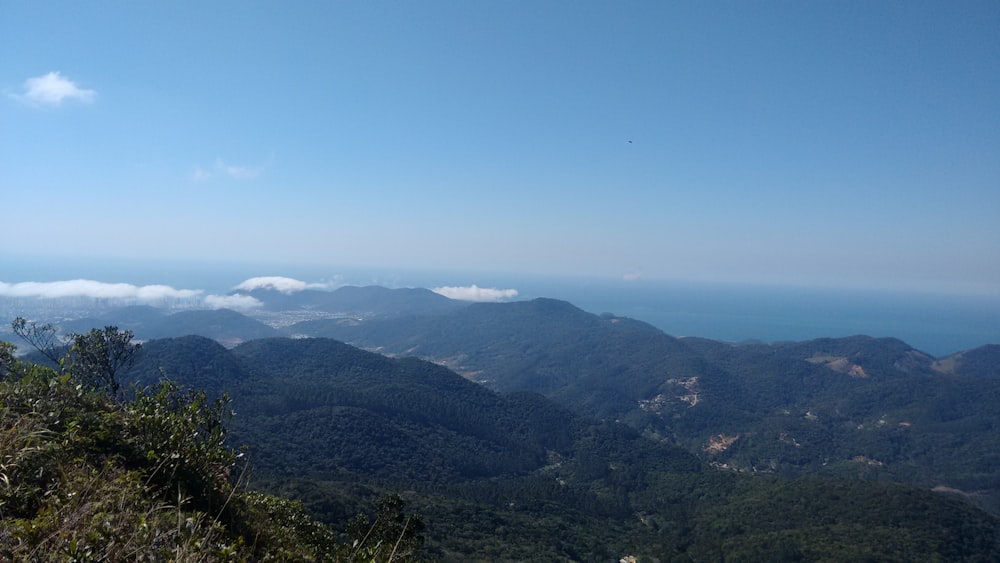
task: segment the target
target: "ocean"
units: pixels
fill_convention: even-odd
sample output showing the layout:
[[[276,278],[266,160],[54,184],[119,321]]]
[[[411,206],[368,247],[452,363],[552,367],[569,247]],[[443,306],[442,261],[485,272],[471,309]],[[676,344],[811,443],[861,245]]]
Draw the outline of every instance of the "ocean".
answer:
[[[96,261],[80,259],[49,261],[29,258],[5,259],[0,264],[0,282],[55,281],[81,279],[140,285],[163,284],[180,289],[201,289],[207,294],[224,294],[245,279],[258,276],[286,276],[308,282],[338,285],[381,285],[389,287],[479,286],[518,290],[518,299],[547,297],[565,300],[591,313],[610,313],[644,321],[674,336],[695,336],[734,342],[753,340],[766,342],[792,341],[863,334],[878,337],[894,337],[936,357],[989,344],[1000,344],[1000,297],[950,295],[908,292],[847,290],[645,280],[626,281],[606,278],[540,276],[460,271],[427,271],[309,266],[143,261]]]
[[[599,290],[566,292],[566,299],[589,311],[598,312],[606,311],[644,321],[674,336],[697,336],[733,342],[756,340],[768,342],[805,340],[824,337],[839,337],[863,334],[876,337],[895,337],[922,351],[937,357],[991,343],[1000,343],[1000,300],[990,298],[870,291],[679,283],[660,282],[632,287],[610,284]]]

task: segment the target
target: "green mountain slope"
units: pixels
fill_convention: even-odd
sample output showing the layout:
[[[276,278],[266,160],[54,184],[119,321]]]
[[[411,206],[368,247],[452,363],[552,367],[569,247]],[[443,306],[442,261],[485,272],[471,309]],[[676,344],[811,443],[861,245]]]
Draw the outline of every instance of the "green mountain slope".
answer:
[[[625,425],[580,417],[533,393],[496,394],[438,366],[413,359],[391,359],[325,339],[269,339],[248,343],[229,351],[183,338],[168,343],[189,351],[159,356],[173,358],[173,365],[220,365],[220,356],[231,356],[233,369],[217,369],[219,387],[232,393],[237,414],[232,430],[239,443],[247,443],[257,478],[273,490],[302,499],[314,514],[335,523],[386,491],[401,491],[408,504],[424,514],[429,557],[459,560],[474,558],[555,560],[610,559],[632,554],[662,559],[756,559],[776,552],[809,559],[876,558],[907,561],[915,552],[956,560],[997,557],[999,521],[969,504],[931,491],[871,482],[815,479],[775,480],[706,468],[689,454],[645,437]],[[201,354],[186,363],[177,360],[186,353]],[[157,373],[157,366],[148,363],[142,370]]]
[[[292,329],[305,334],[337,338],[359,346],[394,354],[432,358],[500,392],[523,390],[539,392],[579,411],[598,416],[619,416],[634,408],[638,401],[652,395],[666,381],[668,373],[699,374],[706,368],[700,358],[679,341],[645,324],[625,319],[599,317],[585,312],[565,302],[549,299],[538,299],[533,301],[498,304],[475,304],[447,316],[379,320],[353,325],[327,320],[300,323]]]
[[[277,336],[278,332],[269,326],[235,311],[227,309],[217,309],[215,310],[202,310],[182,311],[164,317],[153,323],[149,323],[138,336],[148,339],[165,338],[188,335],[199,335],[231,345],[235,345],[248,340]]]
[[[1000,345],[987,345],[950,355],[934,363],[933,369],[941,373],[973,377],[1000,378]]]
[[[327,339],[267,339],[250,342],[229,351],[206,339],[192,337],[147,343],[134,369],[133,373],[155,373],[214,390],[229,392],[240,415],[234,426],[241,438],[256,445],[260,470],[296,466],[301,474],[347,470],[373,475],[431,481],[515,474],[538,469],[547,463],[547,452],[566,453],[578,428],[587,424],[554,403],[532,394],[499,395],[440,366],[414,359],[392,359]],[[699,464],[680,449],[659,446],[691,468]],[[316,468],[301,461],[323,459]]]
[[[390,354],[415,355],[446,364],[473,379],[501,391],[525,390],[539,392],[576,412],[624,421],[649,435],[684,447],[711,464],[739,471],[791,475],[821,474],[891,480],[956,491],[980,505],[1000,513],[1000,431],[1000,409],[996,408],[1000,385],[992,374],[996,347],[985,347],[939,361],[895,339],[860,336],[793,343],[736,345],[699,338],[674,339],[647,325],[611,316],[595,316],[560,301],[537,300],[529,302],[475,305],[447,316],[381,320],[348,325],[331,321],[304,322],[294,328],[301,333],[330,336]]]

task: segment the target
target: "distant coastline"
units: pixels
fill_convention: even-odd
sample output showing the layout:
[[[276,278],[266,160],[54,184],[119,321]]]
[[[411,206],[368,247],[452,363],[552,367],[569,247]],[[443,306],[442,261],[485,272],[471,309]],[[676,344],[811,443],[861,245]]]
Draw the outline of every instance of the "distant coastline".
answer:
[[[938,357],[988,344],[1000,344],[1000,298],[984,296],[960,296],[867,290],[844,290],[640,280],[632,281],[578,277],[552,277],[533,275],[418,271],[307,266],[143,261],[70,260],[6,259],[0,275],[0,282],[55,281],[74,279],[91,279],[112,283],[163,284],[180,289],[201,289],[211,293],[225,293],[247,278],[265,275],[278,275],[332,285],[382,285],[388,287],[429,287],[477,284],[482,287],[516,288],[519,300],[546,296],[567,301],[592,313],[608,312],[641,320],[675,336],[694,336],[726,341],[795,341],[860,334],[897,338],[922,351]]]

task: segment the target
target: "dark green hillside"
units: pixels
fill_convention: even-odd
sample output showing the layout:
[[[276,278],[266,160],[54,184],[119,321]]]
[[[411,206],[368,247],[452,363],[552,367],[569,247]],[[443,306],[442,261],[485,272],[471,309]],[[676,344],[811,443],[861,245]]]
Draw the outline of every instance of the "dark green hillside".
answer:
[[[264,447],[271,435],[284,440],[281,456],[260,455],[261,468],[313,458],[318,439],[325,452],[323,464],[314,468],[317,473],[339,470],[423,481],[450,481],[535,471],[547,463],[547,452],[569,453],[573,433],[580,422],[552,403],[530,395],[501,396],[464,379],[443,367],[413,359],[391,359],[327,339],[271,339],[247,343],[232,351],[255,374],[255,389],[242,388],[238,404],[248,419],[258,416],[269,433],[256,435],[257,429],[246,424],[247,439]],[[671,455],[687,457],[678,450]]]
[[[1000,378],[1000,345],[986,345],[974,349],[947,356],[934,363],[933,368],[940,373],[971,377]]]
[[[774,560],[837,561],[948,561],[972,560],[987,561],[998,556],[997,520],[984,513],[971,511],[963,502],[945,499],[933,493],[892,484],[845,480],[810,479],[775,481],[772,486],[735,494],[727,503],[698,514],[696,527],[710,530],[710,542],[698,541],[693,549],[700,559],[718,559],[748,561]],[[949,526],[953,529],[946,537],[940,532]],[[936,523],[928,529],[928,521]]]
[[[179,351],[158,356],[173,358],[173,365],[220,365],[220,355],[231,355],[233,370],[213,368],[220,378],[230,377],[237,415],[232,427],[238,443],[248,443],[258,481],[275,491],[301,498],[312,512],[335,525],[385,492],[401,491],[408,504],[425,516],[429,557],[453,559],[611,560],[629,554],[667,559],[758,559],[769,553],[801,554],[806,559],[864,558],[871,553],[884,560],[907,560],[915,553],[938,554],[951,561],[996,558],[998,521],[963,502],[932,492],[872,483],[831,480],[780,481],[706,469],[690,455],[641,436],[639,432],[620,424],[583,419],[533,393],[497,395],[438,366],[412,359],[392,360],[326,339],[270,339],[248,343],[229,351],[197,339],[176,339],[163,344]],[[205,357],[185,363],[179,360],[186,352]],[[781,502],[764,502],[776,494]]]
[[[465,307],[467,303],[449,299],[424,288],[407,288],[391,289],[379,286],[344,286],[333,291],[309,290],[287,293],[271,289],[258,289],[247,292],[237,292],[257,298],[266,310],[286,312],[302,310],[317,311],[364,318],[385,318],[414,315],[424,315],[443,314]]]
[[[211,395],[216,396],[234,389],[250,375],[245,366],[219,343],[207,337],[190,335],[182,337],[153,340],[143,344],[136,356],[135,364],[125,377],[129,380],[139,382],[144,385],[155,384],[159,379],[164,378],[180,382],[189,387],[204,390]]]
[[[897,377],[917,375],[931,375],[934,358],[911,347],[898,339],[890,338],[874,338],[866,336],[855,336],[843,338],[823,338],[798,343],[774,345],[778,352],[785,356],[824,365],[852,376],[862,378],[871,376],[884,377]]]
[[[680,342],[645,324],[614,317],[599,317],[585,312],[566,302],[549,299],[537,299],[532,301],[497,304],[475,304],[448,316],[410,318],[370,322],[352,325],[330,321],[312,321],[295,325],[295,331],[316,336],[329,336],[387,353],[432,358],[498,391],[528,390],[541,393],[583,413],[599,416],[621,416],[634,409],[640,400],[657,394],[671,374],[698,375],[707,369],[703,362]]]
[[[346,471],[426,481],[452,480],[524,473],[547,465],[550,454],[571,455],[575,436],[590,425],[538,394],[518,393],[501,396],[442,367],[415,359],[391,359],[327,339],[267,339],[250,342],[229,351],[205,338],[187,337],[146,343],[132,372],[161,374],[186,384],[197,384],[215,391],[229,391],[240,415],[234,424],[239,439],[255,445],[255,462],[261,471],[297,467],[301,474]],[[662,461],[679,458],[683,467],[696,470],[698,463],[680,450],[660,446]],[[630,442],[647,443],[633,432]]]
[[[166,338],[189,335],[198,335],[231,345],[250,340],[278,336],[277,330],[233,310],[225,309],[216,310],[201,310],[183,311],[169,315],[147,325],[137,336],[146,339]]]
[[[563,302],[542,299],[529,302],[473,305],[452,315],[340,324],[328,320],[298,325],[301,332],[329,335],[392,354],[421,356],[441,362],[495,389],[537,391],[578,413],[622,420],[650,435],[683,446],[709,463],[741,471],[793,475],[822,474],[898,481],[953,491],[991,510],[999,510],[1000,422],[997,378],[989,376],[996,347],[986,347],[938,361],[896,339],[861,336],[794,343],[737,345],[697,338],[674,339],[644,324],[608,315],[591,315]]]
[[[726,450],[710,453],[709,458],[714,463],[794,475],[816,473],[897,481],[964,492],[964,497],[992,510],[1000,509],[1000,471],[1000,432],[1000,383],[986,378],[944,376],[929,369],[924,355],[895,340],[858,337],[843,340],[825,339],[789,345],[758,345],[734,346],[707,340],[684,339],[692,347],[747,386],[756,386],[759,397],[784,397],[784,402],[759,402],[757,420],[727,434],[737,438]]]

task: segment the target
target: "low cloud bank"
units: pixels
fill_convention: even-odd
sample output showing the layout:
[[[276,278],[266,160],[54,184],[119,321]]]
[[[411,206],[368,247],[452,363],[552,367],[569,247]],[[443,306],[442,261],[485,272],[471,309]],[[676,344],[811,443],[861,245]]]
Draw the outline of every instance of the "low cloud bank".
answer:
[[[292,278],[277,276],[262,276],[248,279],[236,286],[234,290],[250,291],[261,289],[268,289],[278,291],[285,293],[292,293],[302,291],[308,289],[328,289],[325,284],[309,283]]]
[[[446,286],[433,288],[432,291],[449,298],[457,300],[479,302],[496,302],[508,300],[517,297],[518,291],[514,289],[481,288],[474,284],[470,286],[460,287]]]
[[[209,295],[204,298],[204,304],[208,307],[214,309],[224,309],[246,310],[256,308],[261,306],[262,302],[252,296],[244,295]]]
[[[74,297],[85,297],[101,299],[133,299],[144,302],[154,302],[166,299],[191,299],[200,296],[203,290],[178,289],[164,285],[151,285],[139,286],[123,283],[108,283],[91,280],[78,279],[52,282],[30,282],[10,283],[0,282],[0,297],[31,298],[39,298],[48,299]]]

